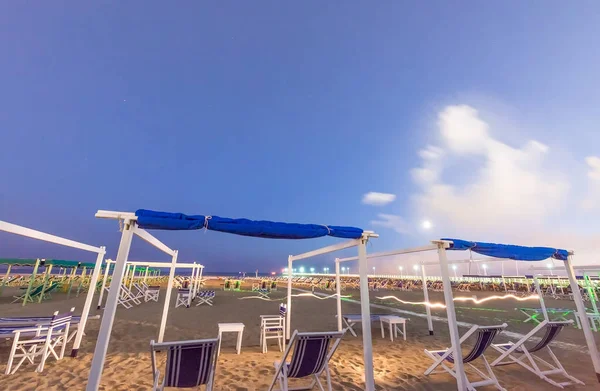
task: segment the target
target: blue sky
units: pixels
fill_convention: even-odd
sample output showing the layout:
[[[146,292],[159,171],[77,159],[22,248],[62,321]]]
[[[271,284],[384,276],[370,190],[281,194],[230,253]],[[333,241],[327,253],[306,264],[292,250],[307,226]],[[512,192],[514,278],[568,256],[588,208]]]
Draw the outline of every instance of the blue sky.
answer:
[[[416,245],[439,236],[465,235],[474,239],[589,248],[596,241],[600,174],[598,116],[600,112],[600,52],[596,51],[600,4],[591,1],[572,4],[557,1],[511,2],[431,2],[426,4],[347,2],[181,2],[175,7],[154,0],[96,4],[48,2],[31,7],[9,1],[0,5],[0,146],[0,219],[108,248],[113,257],[119,241],[118,225],[92,217],[97,209],[132,210],[140,208],[284,221],[347,225],[377,230],[382,236],[369,247],[373,251]],[[288,255],[335,242],[335,238],[296,242],[242,238],[216,233],[157,233],[186,260],[203,262],[213,270],[280,269]],[[90,259],[90,255],[0,234],[2,256]],[[161,254],[139,242],[132,248],[131,259],[162,259]],[[394,201],[383,205],[364,204],[363,197],[368,191],[395,195]],[[434,227],[426,232],[420,226],[427,219]],[[328,258],[313,262],[320,268]]]

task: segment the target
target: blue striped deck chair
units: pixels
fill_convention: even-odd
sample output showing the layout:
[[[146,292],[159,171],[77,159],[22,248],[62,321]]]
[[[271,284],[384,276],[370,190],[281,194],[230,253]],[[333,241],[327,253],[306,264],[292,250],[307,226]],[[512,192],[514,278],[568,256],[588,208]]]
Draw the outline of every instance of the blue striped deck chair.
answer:
[[[276,372],[268,391],[272,391],[276,383],[279,382],[280,390],[284,391],[293,390],[312,390],[316,384],[321,390],[325,389],[319,378],[321,374],[325,373],[328,391],[332,391],[330,370],[328,365],[331,358],[335,352],[345,332],[316,332],[300,333],[296,330],[293,334],[285,351],[282,360],[274,362]],[[307,387],[289,389],[288,380],[291,379],[305,378],[312,377],[312,381]],[[287,357],[292,353],[291,361],[287,363]]]
[[[214,299],[216,295],[215,291],[210,290],[212,291],[199,291],[197,294],[198,303],[195,305],[198,306],[203,304],[207,304],[210,306],[214,305],[213,304],[212,300]]]
[[[491,366],[499,366],[513,364],[518,364],[525,368],[540,378],[557,387],[562,388],[569,385],[578,384],[585,385],[582,381],[568,374],[550,347],[550,343],[552,343],[565,326],[573,324],[573,320],[557,322],[551,322],[544,320],[525,336],[515,343],[511,342],[502,344],[492,344],[492,348],[499,352],[502,355],[492,362]],[[525,343],[533,337],[537,333],[545,329],[545,332],[542,338],[534,345],[526,348]],[[553,361],[553,364],[534,354],[545,350]],[[570,381],[565,382],[558,382],[550,378],[549,375],[561,375]],[[545,370],[541,369],[538,363],[543,365]]]
[[[36,372],[42,372],[46,361],[52,354],[57,360],[61,360],[64,356],[65,351],[69,334],[69,329],[74,309],[73,307],[70,312],[62,314],[55,312],[50,322],[45,325],[39,325],[34,327],[28,326],[15,327],[12,331],[13,335],[13,341],[5,373],[13,375],[26,360],[35,365],[35,361],[38,357],[40,361],[36,368]],[[0,329],[0,335],[6,334],[8,329]],[[20,358],[20,361],[13,367],[14,360]]]
[[[213,339],[193,340],[173,342],[161,343],[150,342],[153,376],[153,391],[162,391],[165,387],[182,388],[195,388],[205,384],[207,391],[213,390],[214,376],[217,360],[217,354],[218,338]],[[162,381],[160,380],[161,374],[157,367],[156,352],[167,351],[167,356],[165,372]]]
[[[505,322],[504,324],[495,326],[474,326],[465,334],[461,338],[459,342],[460,346],[469,338],[477,332],[477,338],[473,347],[462,359],[465,366],[465,377],[467,380],[467,387],[469,391],[476,390],[476,387],[488,386],[490,385],[494,386],[499,390],[506,391],[499,383],[493,372],[491,367],[484,355],[485,352],[492,343],[495,337],[499,334],[508,326]],[[453,347],[441,350],[424,350],[425,354],[431,358],[434,362],[423,374],[427,375],[447,372],[455,378],[457,377],[454,367]],[[483,379],[475,382],[471,382],[466,375],[466,368],[469,368]],[[472,363],[479,358],[482,358],[487,374],[477,368]],[[434,371],[438,366],[442,367],[443,371]]]

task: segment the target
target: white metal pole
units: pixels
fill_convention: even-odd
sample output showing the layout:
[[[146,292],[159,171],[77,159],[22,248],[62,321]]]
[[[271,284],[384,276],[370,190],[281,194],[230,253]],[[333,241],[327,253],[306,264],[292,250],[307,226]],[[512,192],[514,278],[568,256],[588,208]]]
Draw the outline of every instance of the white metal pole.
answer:
[[[361,307],[364,360],[365,390],[368,391],[375,391],[373,360],[371,328],[370,305],[368,283],[368,268],[366,246],[368,239],[363,237],[358,247],[358,256],[359,266]]]
[[[134,265],[133,265],[130,270],[130,276],[128,289],[131,291],[133,282],[134,280],[137,267]]]
[[[109,291],[105,308],[100,327],[87,384],[86,391],[97,391],[99,388],[105,359],[119,298],[120,290],[126,263],[131,245],[133,232],[135,228],[135,222],[125,220],[124,226],[117,256],[115,263],[115,268]]]
[[[429,334],[430,335],[434,335],[433,324],[432,320],[431,309],[429,305],[429,298],[427,285],[427,281],[425,269],[425,265],[421,265],[422,282],[423,286],[424,299],[425,303],[427,303],[425,306],[426,311]]]
[[[92,303],[96,285],[100,274],[105,253],[105,247],[100,247],[103,252],[98,253],[97,258],[90,282],[83,309],[80,322],[75,339],[71,353],[71,357],[77,357],[78,352],[80,345],[82,339]]]
[[[177,261],[178,253],[175,249],[172,259],[167,287],[167,290],[165,294],[165,299],[159,332],[158,341],[160,343],[164,342],[163,341],[166,325],[168,315],[171,293],[173,285],[175,269],[175,265]]]
[[[572,254],[570,254],[565,262],[565,267],[567,275],[568,276],[574,300],[580,317],[582,328],[590,354],[590,355],[598,381],[600,382],[600,357],[593,333],[587,320],[586,310],[575,275],[572,264]]]
[[[286,340],[289,340],[291,335],[290,331],[291,329],[291,305],[292,283],[292,267],[293,263],[291,254],[288,258],[288,276],[287,293],[287,297],[286,320]]]
[[[110,264],[111,266],[112,262],[108,262],[111,260],[107,260],[106,265],[106,267],[103,280],[98,302],[97,309],[100,309],[101,307],[105,289],[109,274]],[[91,285],[90,288],[92,288]]]
[[[518,261],[515,261],[516,271],[517,276],[519,276],[519,270],[518,263],[519,265]]]
[[[453,355],[454,359],[454,370],[456,374],[457,388],[460,391],[467,391],[467,384],[461,348],[455,309],[454,305],[452,289],[449,274],[448,262],[445,248],[446,243],[442,242],[438,242],[438,252],[442,277],[444,294],[448,321],[449,331],[452,347],[454,351]]]
[[[202,288],[202,280],[203,268],[205,268],[201,265],[199,273],[198,283],[197,290],[201,290]]]
[[[195,282],[194,277],[196,269],[196,267],[193,267],[191,270],[191,274],[188,289],[189,289],[188,300],[188,308],[191,307],[192,298],[194,297],[194,286]],[[194,265],[196,264],[194,261]]]
[[[147,281],[148,276],[149,272],[149,266],[146,266],[144,277],[143,281],[144,281],[145,284]]]
[[[339,258],[335,258],[335,265],[336,279],[335,281],[336,285],[336,289],[337,315],[337,319],[338,331],[342,331],[343,327],[342,322],[342,318],[341,297],[340,274],[340,265]]]
[[[542,311],[544,318],[547,322],[549,319],[545,302],[539,283],[537,276],[533,276],[534,282],[534,286],[537,293],[539,297]]]
[[[122,281],[122,285],[125,286],[126,286],[128,279],[129,273],[131,266],[130,264],[126,264],[125,269],[124,276]],[[126,292],[119,287],[119,291],[122,297],[124,297],[125,293]],[[116,266],[115,267],[116,269]]]

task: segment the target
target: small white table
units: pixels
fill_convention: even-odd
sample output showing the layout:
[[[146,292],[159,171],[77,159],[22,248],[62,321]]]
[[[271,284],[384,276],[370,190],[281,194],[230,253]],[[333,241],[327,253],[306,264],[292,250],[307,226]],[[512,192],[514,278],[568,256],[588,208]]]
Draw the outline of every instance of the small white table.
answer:
[[[398,330],[401,334],[406,342],[406,318],[401,317],[393,315],[379,316],[381,330],[382,338],[385,338],[384,323],[387,323],[389,326],[390,338],[393,343],[393,339],[394,341],[394,336],[398,337]],[[398,325],[402,323],[403,329],[399,331]]]
[[[218,334],[219,340],[217,356],[220,354],[220,350],[222,333],[227,332],[238,332],[237,338],[236,349],[238,355],[240,354],[243,334],[244,329],[245,325],[242,323],[218,323]]]

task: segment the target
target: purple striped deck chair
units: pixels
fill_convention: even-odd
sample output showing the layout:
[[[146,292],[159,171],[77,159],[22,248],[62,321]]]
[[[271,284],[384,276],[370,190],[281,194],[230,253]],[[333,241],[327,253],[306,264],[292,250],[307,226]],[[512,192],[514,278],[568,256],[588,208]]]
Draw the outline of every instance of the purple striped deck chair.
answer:
[[[218,337],[213,339],[193,340],[162,343],[156,343],[153,341],[150,342],[153,376],[154,380],[153,391],[162,391],[165,387],[182,388],[194,388],[202,385],[206,385],[206,391],[211,391],[213,387],[217,358]],[[167,351],[166,367],[162,382],[160,381],[161,374],[157,367],[156,352]]]
[[[515,343],[511,342],[502,344],[493,344],[492,347],[502,355],[492,362],[491,366],[499,366],[513,364],[519,364],[542,379],[555,386],[562,388],[568,385],[578,384],[585,385],[582,381],[568,374],[552,350],[549,345],[553,342],[565,326],[573,324],[573,320],[568,321],[554,322],[544,320],[525,336]],[[534,345],[526,348],[525,343],[540,331],[546,329],[542,338]],[[544,360],[534,353],[546,350],[553,363]],[[570,381],[565,382],[558,382],[550,378],[549,375],[561,375]],[[545,370],[541,369],[538,363],[543,365]]]
[[[499,334],[508,326],[505,322],[504,324],[495,326],[474,326],[465,334],[461,338],[459,342],[461,347],[466,340],[476,333],[477,337],[475,344],[469,352],[461,358],[465,366],[465,377],[467,381],[467,386],[469,390],[476,390],[476,387],[486,386],[490,385],[494,386],[499,390],[506,391],[500,385],[490,365],[484,355],[485,351],[490,347],[495,337]],[[450,373],[455,379],[457,375],[454,368],[454,348],[448,348],[441,350],[429,350],[425,349],[425,354],[431,358],[434,362],[424,373],[426,375],[437,373]],[[471,382],[466,375],[466,368],[469,368],[483,379],[475,382]],[[480,370],[471,363],[480,358],[484,364],[487,374]],[[442,371],[434,371],[438,366],[442,368]]]
[[[324,389],[319,376],[325,372],[327,384],[327,390],[332,390],[330,373],[328,363],[335,352],[345,332],[318,332],[300,333],[296,330],[293,334],[285,351],[282,360],[275,362],[276,373],[268,390],[271,391],[279,380],[280,390],[285,391],[290,390],[288,383],[289,379],[312,377],[313,379],[309,386],[301,388],[294,388],[294,390],[311,390],[317,384],[322,391]],[[287,362],[287,358],[291,351],[292,355],[290,362]]]
[[[52,354],[57,360],[61,360],[64,356],[69,334],[69,329],[74,309],[73,307],[70,312],[62,314],[56,312],[48,324],[42,325],[35,327],[16,327],[13,331],[14,337],[5,373],[13,375],[26,360],[35,365],[35,360],[39,358],[39,363],[36,368],[36,372],[42,372],[46,361]],[[13,363],[16,358],[20,358],[19,362],[13,367]]]

